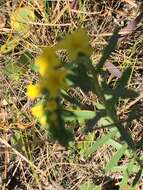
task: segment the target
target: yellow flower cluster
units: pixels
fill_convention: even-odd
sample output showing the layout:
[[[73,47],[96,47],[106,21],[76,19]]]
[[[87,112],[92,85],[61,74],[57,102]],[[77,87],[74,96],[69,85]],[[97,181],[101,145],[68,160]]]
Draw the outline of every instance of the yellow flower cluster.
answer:
[[[41,91],[41,86],[37,84],[38,85],[34,85],[30,84],[27,88],[27,96],[31,98],[33,100],[41,95],[42,89]]]
[[[38,68],[38,70],[41,75],[42,76],[46,76],[51,72],[52,72],[55,67],[59,65],[59,59],[57,57],[55,48],[51,47],[46,47],[45,49],[44,47],[42,54],[36,58],[35,63],[35,64]]]
[[[30,84],[27,88],[27,96],[31,98],[33,100],[38,97],[42,95],[49,95],[49,100],[47,97],[47,102],[44,101],[43,103],[35,105],[31,110],[32,114],[38,119],[41,125],[46,125],[48,121],[47,114],[49,112],[54,112],[57,108],[56,98],[58,97],[60,90],[66,86],[65,79],[65,78],[67,74],[67,69],[63,68],[57,68],[60,66],[60,62],[58,58],[57,57],[55,48],[51,47],[46,47],[45,49],[44,47],[42,54],[36,58],[35,63],[41,76],[40,79],[39,83],[35,85]]]
[[[33,115],[38,118],[38,119],[41,124],[42,125],[46,125],[48,121],[50,121],[51,120],[46,117],[48,112],[52,113],[53,112],[54,117],[52,118],[58,118],[54,116],[58,107],[57,102],[57,98],[59,95],[61,89],[65,89],[67,88],[67,84],[65,83],[65,79],[68,73],[68,71],[65,67],[61,67],[60,62],[57,56],[56,51],[62,49],[66,49],[68,53],[69,59],[74,60],[80,56],[80,53],[90,56],[92,52],[92,50],[89,44],[89,39],[85,30],[81,28],[74,32],[70,35],[67,35],[64,40],[60,42],[54,47],[48,47],[44,48],[42,54],[36,58],[35,63],[36,67],[37,67],[41,77],[39,83],[35,85],[30,84],[27,88],[27,96],[31,98],[33,100],[38,97],[42,95],[46,95],[46,101],[40,104],[35,105],[31,110]]]
[[[48,111],[53,112],[57,109],[57,104],[55,100],[51,100],[46,103],[40,103],[34,106],[31,110],[31,111],[33,115],[34,116],[38,119],[41,125],[43,126],[47,125],[48,121],[47,115],[46,114]]]
[[[40,123],[43,127],[44,126],[47,124],[47,119],[45,114],[44,105],[41,103],[42,104],[38,104],[34,106],[31,110],[32,114],[33,114],[33,116],[37,117],[37,120],[38,118]]]
[[[31,85],[31,83],[27,88],[27,96],[31,98],[32,99],[34,99],[38,97],[47,91],[49,92],[50,97],[57,97],[61,88],[63,88],[66,86],[64,80],[67,74],[67,69],[64,68],[60,69],[56,68],[61,65],[60,64],[59,60],[57,57],[55,49],[51,47],[48,47],[44,49],[42,54],[36,58],[35,63],[41,76],[41,79],[39,83],[35,85]]]
[[[76,60],[80,53],[84,54],[88,56],[92,56],[91,55],[93,51],[89,43],[89,38],[86,31],[84,30],[86,29],[80,28],[78,29],[71,34],[66,36],[65,39],[57,44],[57,48],[61,49],[65,49],[69,52],[68,53],[70,60]]]

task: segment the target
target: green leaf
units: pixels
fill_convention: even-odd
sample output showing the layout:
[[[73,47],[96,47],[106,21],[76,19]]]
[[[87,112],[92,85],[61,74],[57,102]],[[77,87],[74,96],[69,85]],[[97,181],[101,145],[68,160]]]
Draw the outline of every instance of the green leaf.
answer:
[[[35,11],[31,9],[33,8],[26,6],[28,7],[23,7],[17,8],[15,12],[12,13],[11,18],[11,26],[15,31],[20,32],[27,33],[29,31],[30,27],[29,21],[30,22],[34,22],[35,17],[34,12]]]
[[[86,158],[90,156],[91,154],[95,153],[95,151],[105,144],[109,140],[116,134],[117,130],[115,129],[111,131],[104,136],[98,139],[97,140],[92,146],[88,148],[89,149],[84,152],[84,157]]]
[[[84,156],[84,152],[93,144],[95,136],[95,133],[88,133],[85,137],[83,141],[81,142],[77,142],[77,149],[79,150],[79,154],[82,156]]]
[[[113,139],[111,139],[105,144],[110,145],[118,150],[119,150],[122,146],[123,145]]]
[[[123,165],[119,166],[115,166],[112,168],[112,172],[125,172],[126,168],[127,170],[127,165]],[[134,164],[132,168],[133,173],[134,172],[137,172],[139,170],[139,166],[135,164]]]
[[[124,154],[127,148],[127,144],[126,144],[122,145],[122,146],[116,153],[108,163],[105,168],[105,172],[108,172],[113,170],[111,169],[115,166],[113,165],[116,165],[119,160]]]
[[[14,62],[15,63],[10,63],[6,65],[5,72],[6,75],[13,80],[17,82],[18,82],[23,73],[23,71],[21,67],[19,66]]]
[[[69,112],[69,115],[64,116],[64,119],[67,121],[73,121],[77,120],[80,121],[78,122],[83,121],[94,118],[96,114],[95,111],[83,110],[74,110],[70,109],[68,110],[64,110]]]
[[[96,102],[95,105],[97,108],[97,109],[101,110],[105,110],[105,105],[99,102]]]
[[[88,119],[87,123],[86,121],[86,126],[84,130],[86,132],[92,131],[95,127],[96,129],[97,123],[101,118],[106,117],[107,113],[106,115],[106,110],[99,110],[98,112],[97,110],[95,117],[94,117],[90,119]]]
[[[105,144],[110,145],[118,150],[122,148],[122,144],[113,139],[111,139]],[[125,152],[126,155],[129,156],[130,156],[130,154],[128,150],[128,148]]]
[[[81,185],[80,184],[79,190],[101,190],[101,188],[94,185],[92,182],[89,181],[85,183]]]
[[[110,117],[106,116],[107,117],[101,117],[100,121],[99,119],[99,124],[103,126],[108,126],[113,124],[113,122]]]
[[[134,159],[132,159],[129,163],[126,169],[122,178],[122,182],[121,180],[119,187],[121,188],[118,190],[124,190],[127,185],[128,181],[130,178],[130,176],[133,171],[132,169],[134,164]]]
[[[27,51],[25,51],[20,57],[18,61],[18,63],[22,65],[23,67],[23,65],[27,65],[30,64],[30,67],[33,62],[33,58],[31,54]]]
[[[11,140],[12,145],[14,145],[14,146],[18,143],[20,142],[21,137],[21,133],[19,131],[15,131],[15,133],[10,140]]]

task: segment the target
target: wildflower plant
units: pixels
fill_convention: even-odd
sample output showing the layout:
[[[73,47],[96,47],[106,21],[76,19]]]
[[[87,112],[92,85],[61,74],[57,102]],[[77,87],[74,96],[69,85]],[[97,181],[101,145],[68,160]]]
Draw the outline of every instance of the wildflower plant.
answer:
[[[129,165],[132,164],[137,166],[135,181],[132,185],[133,189],[141,177],[142,165],[140,158],[137,157],[136,152],[137,145],[134,142],[133,138],[129,132],[128,127],[133,119],[137,117],[136,112],[133,108],[128,116],[127,121],[125,121],[126,125],[121,123],[118,117],[117,110],[118,102],[123,99],[134,98],[138,96],[138,93],[127,87],[128,82],[131,71],[128,67],[118,81],[116,86],[112,88],[108,85],[105,76],[105,71],[102,69],[105,63],[116,47],[119,36],[117,31],[115,31],[103,53],[99,62],[95,66],[93,65],[90,57],[92,55],[93,49],[90,47],[89,38],[85,29],[79,28],[71,34],[67,36],[53,47],[48,47],[44,48],[42,54],[37,57],[34,64],[37,66],[40,76],[39,82],[35,85],[31,84],[27,87],[27,95],[33,100],[41,96],[41,100],[31,109],[32,114],[36,117],[41,126],[43,126],[48,132],[52,139],[56,140],[61,144],[65,146],[73,139],[72,130],[65,127],[66,121],[84,121],[85,123],[84,133],[92,132],[97,126],[108,128],[108,133],[104,135],[93,144],[91,143],[87,144],[87,148],[79,152],[86,159],[94,153],[102,146],[105,144],[110,144],[118,150],[104,169],[105,174],[115,168],[113,167],[118,165],[118,162],[122,156],[126,155],[129,159]],[[72,97],[68,94],[68,90],[72,87],[79,87],[83,93],[93,92],[98,97],[98,101],[94,103],[95,109],[94,111],[90,110],[84,110],[80,103],[76,98]],[[61,61],[57,52],[62,50],[66,51],[68,60],[65,62]],[[69,109],[65,108],[61,103],[63,99],[69,103]],[[124,188],[128,181],[128,177],[126,180],[122,179],[120,186]],[[122,172],[126,175],[128,169],[128,165]],[[133,170],[129,172],[132,174]],[[72,109],[76,107],[78,109]]]
[[[71,68],[76,64],[73,62],[78,62],[78,59],[82,56],[79,54],[90,56],[92,52],[92,49],[89,44],[89,39],[85,30],[81,28],[70,35],[67,35],[63,41],[59,42],[56,46],[52,47],[48,47],[44,48],[42,54],[37,57],[35,61],[36,66],[40,75],[39,81],[36,85],[30,84],[27,88],[27,96],[33,100],[36,98],[41,97],[41,101],[36,104],[31,110],[32,114],[36,117],[41,126],[45,127],[48,131],[49,135],[54,139],[59,141],[62,145],[67,145],[72,138],[72,134],[69,130],[65,129],[65,122],[64,115],[66,111],[64,110],[62,105],[60,104],[62,92],[70,87],[69,83],[70,79],[74,86],[74,79],[72,82],[72,79],[74,72],[75,67]],[[67,66],[62,64],[56,52],[60,50],[66,50],[68,55],[69,61],[72,64]]]
[[[59,98],[61,89],[65,87],[66,85],[65,78],[67,74],[68,70],[60,65],[60,63],[58,59],[54,48],[52,48],[48,47],[44,49],[42,54],[36,58],[35,64],[37,67],[40,74],[40,79],[38,83],[34,85],[30,84],[27,88],[27,95],[33,100],[38,97],[42,97],[40,101],[31,109],[32,114],[36,117],[39,122],[41,126],[47,129],[52,138],[57,140],[62,144],[67,144],[67,141],[72,138],[71,137],[70,132],[67,131],[64,126],[64,123],[61,117],[62,113],[62,107],[60,104],[60,100]],[[64,135],[66,134],[67,139],[62,137],[62,133]]]

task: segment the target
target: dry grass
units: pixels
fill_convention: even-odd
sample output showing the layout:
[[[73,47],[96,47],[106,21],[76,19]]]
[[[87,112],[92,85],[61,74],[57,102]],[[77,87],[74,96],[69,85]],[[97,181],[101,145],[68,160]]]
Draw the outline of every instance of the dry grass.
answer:
[[[83,142],[84,136],[81,132],[79,124],[69,124],[74,128],[75,134],[75,141],[69,150],[65,150],[64,148],[48,139],[47,135],[33,119],[29,111],[33,103],[27,99],[25,92],[26,85],[31,81],[37,81],[38,77],[34,69],[33,64],[35,56],[39,54],[41,46],[51,45],[55,44],[58,40],[62,39],[67,32],[71,32],[76,28],[81,25],[86,27],[91,38],[91,43],[95,50],[93,57],[95,65],[100,57],[103,49],[116,24],[122,24],[133,18],[137,15],[138,7],[138,2],[130,1],[98,1],[93,0],[83,1],[74,1],[70,3],[70,1],[52,1],[46,4],[44,0],[30,1],[24,0],[18,1],[4,0],[0,2],[0,45],[6,44],[7,40],[15,38],[15,34],[10,27],[10,17],[12,12],[18,7],[28,5],[34,9],[37,16],[37,21],[33,23],[29,23],[31,28],[29,37],[19,41],[17,47],[6,53],[0,55],[0,155],[0,186],[2,190],[6,189],[10,190],[14,189],[29,190],[34,190],[39,189],[44,190],[64,190],[62,189],[73,190],[78,189],[79,185],[86,181],[91,180],[96,184],[103,185],[105,189],[118,189],[117,185],[121,178],[121,173],[112,173],[107,176],[103,176],[103,168],[110,159],[115,150],[110,146],[104,145],[94,156],[87,160],[82,158],[77,147],[78,143]],[[143,38],[142,31],[143,27],[141,23],[137,31],[127,38],[125,42],[121,43],[112,59],[114,64],[122,69],[130,65],[132,68],[132,74],[130,77],[130,85],[140,92],[143,90],[143,80],[142,78],[143,70],[141,65],[143,60],[142,51]],[[132,102],[121,102],[120,118],[124,118],[131,107],[138,104],[143,110],[143,98],[141,93],[141,97]],[[143,116],[132,123],[132,135],[136,141],[142,138],[143,122]],[[116,79],[108,73],[107,79],[110,84],[115,86]],[[95,101],[96,97],[90,97],[87,94],[84,103]],[[95,133],[96,138],[102,135],[107,130],[97,130]],[[27,61],[22,61],[22,56],[27,52]],[[14,136],[18,137],[16,142],[11,140]],[[83,99],[76,90],[78,99]],[[127,162],[125,159],[123,163]]]

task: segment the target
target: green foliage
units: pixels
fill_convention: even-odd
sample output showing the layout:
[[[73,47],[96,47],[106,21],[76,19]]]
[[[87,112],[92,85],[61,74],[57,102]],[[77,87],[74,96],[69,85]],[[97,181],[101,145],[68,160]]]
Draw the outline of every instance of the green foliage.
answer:
[[[120,188],[122,189],[129,179],[130,175],[127,176],[127,171],[130,170],[129,174],[136,173],[132,186],[133,189],[138,182],[142,174],[142,165],[140,164],[140,160],[136,155],[136,146],[128,129],[131,121],[130,118],[136,116],[136,110],[132,110],[131,114],[129,114],[128,118],[123,125],[118,118],[117,112],[117,108],[119,101],[131,98],[136,98],[139,94],[128,88],[128,83],[131,72],[131,68],[127,68],[122,75],[115,86],[111,88],[107,83],[106,79],[104,74],[103,67],[108,58],[110,58],[112,52],[115,48],[117,44],[118,39],[118,35],[117,31],[115,31],[108,44],[105,48],[102,56],[98,64],[94,67],[90,58],[85,53],[81,53],[76,49],[71,50],[74,56],[78,53],[78,57],[73,61],[69,61],[69,64],[62,64],[65,68],[71,70],[67,76],[68,83],[67,84],[74,88],[78,87],[82,92],[86,94],[90,92],[94,93],[98,98],[98,102],[95,102],[95,110],[84,109],[80,101],[75,97],[70,95],[64,90],[62,90],[61,97],[64,98],[65,102],[68,102],[70,108],[66,109],[62,106],[55,112],[58,117],[58,126],[54,121],[49,125],[47,125],[47,130],[50,137],[54,140],[56,140],[61,144],[67,147],[69,143],[72,139],[72,133],[69,129],[65,128],[65,122],[74,122],[84,123],[85,128],[81,130],[85,133],[85,137],[83,142],[77,142],[77,150],[80,156],[86,160],[94,154],[101,148],[105,145],[109,145],[116,149],[115,153],[107,164],[103,170],[103,174],[107,174],[116,170],[119,170],[124,173],[125,178],[121,181]],[[95,138],[94,132],[92,132],[97,126],[102,129],[103,128],[107,128],[106,133],[99,138]],[[131,163],[133,167],[125,166],[119,165],[120,161],[125,155]],[[63,42],[62,47],[67,47],[67,42]],[[83,47],[83,51],[87,51]],[[75,45],[71,43],[70,46]],[[138,167],[135,167],[137,163]],[[90,183],[90,189],[92,186]],[[82,188],[84,189],[84,185]]]
[[[116,153],[108,163],[105,168],[105,172],[113,171],[112,170],[112,168],[117,164],[120,159],[124,154],[127,148],[127,144],[124,144]]]
[[[30,33],[30,22],[34,22],[35,19],[34,10],[27,6],[28,7],[23,7],[17,8],[12,14],[10,18],[12,20],[10,21],[11,27],[16,33],[15,35],[10,35],[6,41],[5,44],[0,47],[0,52],[1,54],[5,54],[10,52],[14,50],[20,43],[20,42],[28,37]]]
[[[120,183],[120,189],[118,190],[125,190],[123,189],[127,186],[128,180],[130,176],[133,171],[132,170],[134,162],[134,159],[131,159],[131,160],[126,168],[126,169],[123,173],[123,177],[121,182]]]
[[[25,155],[25,143],[23,139],[24,135],[20,132],[22,131],[15,131],[15,132],[11,139],[11,144],[15,147],[16,147],[17,150],[24,153]]]
[[[76,150],[80,156],[82,158],[86,160],[94,154],[105,145],[113,147],[115,149],[115,153],[103,169],[103,174],[107,174],[110,172],[114,172],[119,171],[123,173],[123,177],[120,183],[120,190],[122,190],[126,186],[131,175],[136,174],[130,188],[135,189],[143,173],[142,170],[142,165],[139,158],[136,155],[136,147],[142,146],[142,141],[137,144],[136,146],[128,129],[130,125],[131,119],[136,117],[136,109],[132,109],[124,125],[119,121],[117,113],[117,108],[119,101],[137,97],[138,93],[128,88],[128,83],[131,71],[131,69],[127,68],[122,75],[113,89],[108,85],[102,68],[116,46],[118,38],[118,34],[115,32],[108,45],[105,49],[99,63],[94,67],[89,57],[84,54],[80,54],[76,60],[62,66],[70,70],[70,71],[67,77],[68,82],[67,84],[74,88],[78,87],[85,94],[91,92],[98,97],[98,102],[94,102],[95,110],[85,109],[77,98],[68,94],[65,90],[62,90],[60,96],[54,100],[57,104],[58,108],[52,112],[53,111],[47,111],[48,124],[43,128],[51,139],[58,142],[67,148],[70,142],[73,141],[73,130],[65,128],[65,123],[70,122],[77,122],[85,125],[81,130],[84,134],[84,140],[76,143]],[[19,64],[25,65],[29,64],[33,60],[27,51],[19,58]],[[13,145],[19,144],[20,147],[24,147],[24,142],[19,134],[17,132],[11,141]],[[11,77],[16,75],[22,71],[19,71],[17,66],[9,67],[12,65],[8,65],[7,72],[9,72]],[[96,139],[94,131],[98,125],[98,128],[107,128],[106,133]],[[94,183],[88,182],[79,187],[80,190],[89,189],[100,189],[93,184]],[[121,159],[125,156],[128,160],[128,164],[124,166],[119,164]],[[65,108],[60,105],[61,98],[70,105]],[[50,120],[53,112],[57,119]],[[34,65],[30,68],[36,71]]]
[[[65,110],[66,112],[64,115],[65,122],[66,121],[73,121],[73,123],[76,119],[79,123],[82,123],[86,120],[94,118],[96,114],[94,111],[86,110],[78,110],[68,109],[70,110]]]
[[[62,126],[62,121],[59,126],[53,126],[55,125],[48,127],[47,131],[48,129],[48,134],[52,140],[57,140],[58,142],[59,143],[64,146],[66,147],[67,146],[69,142],[73,140],[73,136],[71,131],[66,129],[65,128],[63,124]],[[62,134],[61,132],[62,130]]]
[[[79,150],[79,153],[81,157],[84,157],[85,155],[85,153],[89,147],[91,147],[93,143],[95,140],[95,134],[93,133],[88,133],[85,137],[83,141],[77,143],[77,150]]]
[[[84,157],[86,158],[90,156],[91,156],[91,154],[95,153],[97,149],[98,149],[104,145],[106,143],[116,134],[117,130],[115,129],[111,131],[101,138],[97,139],[95,143],[87,149],[86,149],[84,153]]]
[[[15,31],[20,32],[25,32],[23,33],[29,32],[30,27],[29,22],[30,22],[34,21],[35,17],[34,12],[30,7],[23,7],[16,9],[16,11],[12,13],[11,18],[11,26]]]
[[[65,77],[67,86],[63,90],[64,84],[61,88],[56,100],[46,92],[43,96],[37,99],[49,101],[54,99],[58,105],[56,110],[48,110],[46,114],[47,118],[46,125],[41,127],[42,133],[38,130],[38,135],[42,138],[43,133],[49,137],[51,141],[57,142],[67,148],[72,149],[72,154],[68,161],[74,163],[74,157],[82,164],[89,161],[91,157],[97,154],[103,148],[110,148],[114,153],[105,159],[104,168],[101,168],[104,176],[110,176],[110,173],[115,173],[119,172],[122,176],[119,186],[119,190],[124,190],[130,181],[130,190],[136,190],[143,175],[143,156],[137,154],[137,150],[142,148],[143,142],[143,137],[139,142],[135,143],[130,129],[133,119],[139,117],[138,107],[131,107],[128,114],[126,114],[126,119],[121,120],[117,112],[118,104],[126,100],[131,100],[137,97],[138,93],[131,89],[128,84],[132,73],[132,68],[126,68],[121,77],[113,86],[108,84],[105,72],[104,66],[111,56],[117,45],[119,36],[116,29],[108,44],[103,51],[100,61],[96,64],[93,64],[89,54],[86,54],[85,39],[82,43],[83,35],[80,40],[76,37],[76,43],[71,43],[74,47],[68,49],[72,51],[77,51],[77,56],[75,60],[70,60],[68,56],[71,52],[66,52],[68,59],[57,66],[54,66],[55,72],[58,70],[67,69],[68,73]],[[2,38],[6,39],[4,44],[0,46],[0,54],[5,54],[11,52],[14,57],[18,56],[18,65],[15,61],[7,61],[8,64],[4,64],[4,74],[9,79],[18,83],[27,67],[34,72],[38,72],[38,66],[36,67],[34,63],[33,58],[38,51],[38,45],[44,42],[50,44],[54,37],[58,35],[61,39],[66,32],[72,30],[72,26],[78,23],[72,20],[71,27],[58,27],[63,24],[68,22],[68,12],[76,17],[81,21],[85,22],[88,15],[85,7],[86,1],[80,0],[70,12],[70,6],[62,17],[62,12],[65,5],[59,4],[53,4],[49,1],[43,1],[44,6],[39,5],[42,1],[38,1],[35,5],[31,2],[30,6],[24,6],[26,2],[13,3],[16,10],[12,9],[12,13],[8,11],[11,15],[10,20],[12,31],[7,28],[7,23],[10,24],[8,19],[4,31],[4,33],[2,28]],[[26,156],[27,159],[31,160],[30,155],[31,147],[36,147],[36,155],[37,153],[37,145],[39,146],[45,142],[44,138],[39,142],[34,134],[31,135],[31,129],[27,132],[15,130],[10,140],[11,145]],[[92,102],[93,105],[89,106],[84,105],[84,99],[78,97],[70,94],[70,87],[80,89],[80,92],[88,96],[91,92],[96,98],[95,102]],[[78,190],[100,190],[101,188],[97,186],[92,181],[82,182]],[[26,103],[27,99],[25,97],[14,102],[16,109],[27,111]],[[74,124],[78,125],[78,129],[81,139],[74,142]],[[40,123],[37,118],[35,123],[32,120],[32,127],[36,123],[34,130],[36,131]],[[10,105],[2,107],[2,114],[7,112],[6,108]],[[58,118],[50,121],[53,112]],[[31,82],[35,83],[40,74],[33,78]],[[38,166],[36,172],[46,168]],[[30,143],[26,136],[30,131]],[[42,40],[37,39],[37,35],[41,34]],[[30,46],[33,56],[27,51]],[[131,64],[134,60],[128,60],[126,64]],[[34,156],[35,167],[38,159]],[[83,45],[81,49],[78,46],[78,42]],[[26,51],[19,52],[23,46]],[[76,14],[76,7],[81,8]],[[3,0],[1,0],[0,5],[5,4]],[[28,108],[32,102],[28,100]],[[34,29],[39,30],[33,35]],[[96,130],[101,134],[96,136]],[[33,27],[33,21],[37,20]],[[49,175],[47,180],[51,181]],[[67,181],[65,175],[63,180]],[[57,12],[57,19],[54,18]],[[54,173],[51,178],[54,180]],[[63,18],[58,20],[58,16]],[[84,52],[80,52],[83,47]],[[47,170],[49,174],[51,169]],[[52,145],[49,143],[48,148]],[[18,93],[17,99],[20,97]],[[49,14],[52,17],[48,18]],[[50,23],[53,27],[50,28]],[[71,176],[71,181],[74,181]],[[55,8],[53,15],[53,8]],[[5,17],[9,19],[8,15]],[[65,160],[62,161],[64,165]],[[52,59],[49,60],[50,64]],[[67,166],[64,167],[65,171]],[[70,123],[72,127],[70,129]],[[51,163],[51,157],[49,159]]]
[[[83,92],[86,93],[90,91],[90,90],[97,95],[100,101],[95,104],[96,108],[95,115],[91,118],[85,118],[86,122],[85,133],[93,131],[97,126],[104,127],[108,128],[107,134],[103,135],[102,137],[98,138],[93,142],[92,140],[88,142],[90,135],[85,137],[83,143],[78,143],[77,148],[81,151],[78,153],[86,159],[92,155],[96,153],[96,151],[106,144],[110,145],[116,149],[115,153],[104,169],[105,175],[109,172],[113,172],[117,169],[124,173],[123,178],[120,184],[120,190],[124,189],[128,182],[130,178],[131,174],[136,173],[131,188],[134,190],[142,175],[142,165],[136,155],[136,146],[128,129],[130,125],[131,120],[130,113],[128,116],[128,120],[126,120],[126,125],[123,125],[118,118],[117,113],[117,106],[119,101],[124,99],[135,98],[138,96],[138,93],[133,90],[128,88],[128,82],[131,73],[131,69],[127,68],[124,72],[114,88],[111,88],[107,83],[102,68],[104,64],[110,56],[117,44],[118,34],[115,32],[110,41],[108,45],[105,49],[101,58],[98,64],[94,68],[91,62],[88,58],[83,56],[77,60],[81,67],[77,66],[77,67],[73,66],[73,77],[70,78],[75,86],[80,87]],[[124,155],[128,158],[129,162],[127,166],[119,165],[119,162]],[[133,108],[131,112],[132,117],[135,117],[136,112]],[[75,104],[77,102],[73,100],[69,102]],[[139,145],[142,146],[142,141]],[[84,112],[82,109],[80,113]],[[76,105],[79,106],[79,103]],[[69,100],[67,97],[67,101]]]
[[[20,77],[22,76],[24,70],[19,66],[18,67],[17,63],[13,62],[8,64],[7,64],[5,68],[5,74],[10,77],[10,79],[16,82],[19,82]]]
[[[27,51],[26,51],[24,52],[23,52],[18,61],[18,63],[22,65],[23,66],[27,66],[28,64],[29,67],[33,67],[31,66],[33,62],[33,58],[31,54]]]
[[[80,184],[79,190],[101,190],[101,188],[97,186],[96,186],[91,182],[89,181],[85,183],[81,185]]]

